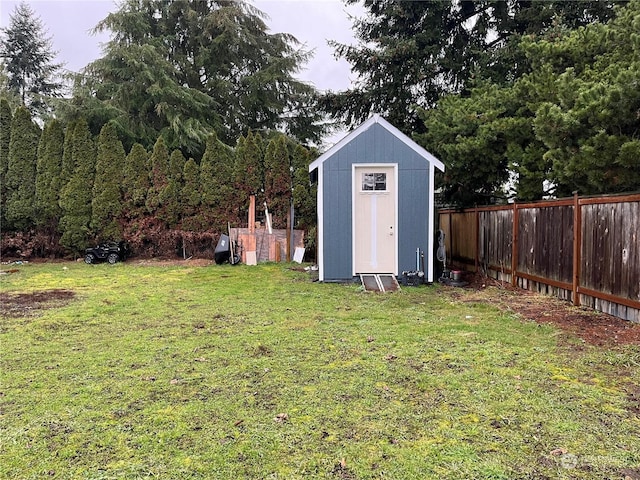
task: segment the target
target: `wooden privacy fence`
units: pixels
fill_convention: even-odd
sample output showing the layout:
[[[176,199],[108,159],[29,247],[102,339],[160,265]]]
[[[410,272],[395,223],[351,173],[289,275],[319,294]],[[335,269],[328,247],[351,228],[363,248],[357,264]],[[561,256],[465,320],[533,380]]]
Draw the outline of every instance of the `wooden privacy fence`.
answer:
[[[565,199],[460,210],[448,209],[439,211],[439,228],[445,232],[445,245],[448,261],[463,268],[482,272],[495,278],[521,287],[555,295],[570,301],[575,305],[584,305],[629,320],[640,322],[640,194],[594,197],[575,197]]]

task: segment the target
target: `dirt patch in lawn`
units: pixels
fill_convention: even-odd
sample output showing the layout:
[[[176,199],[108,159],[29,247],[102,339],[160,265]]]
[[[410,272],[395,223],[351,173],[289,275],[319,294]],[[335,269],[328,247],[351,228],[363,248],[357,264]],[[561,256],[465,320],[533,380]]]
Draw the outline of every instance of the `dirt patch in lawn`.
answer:
[[[52,289],[26,293],[10,293],[4,292],[0,294],[0,314],[5,317],[18,318],[35,316],[41,311],[51,308],[63,306],[71,301],[75,295],[74,291],[62,289]]]
[[[628,321],[603,313],[587,309],[572,306],[569,302],[515,287],[510,284],[497,281],[493,279],[477,275],[465,279],[470,283],[464,287],[445,287],[453,297],[464,302],[486,302],[518,314],[525,319],[535,321],[542,324],[552,324],[592,345],[609,346],[633,344],[640,345],[640,324]]]
[[[177,259],[175,258],[153,258],[151,259],[131,259],[126,262],[132,265],[145,266],[174,267],[172,266],[198,266],[196,267],[215,265],[214,261],[210,259],[200,258]]]

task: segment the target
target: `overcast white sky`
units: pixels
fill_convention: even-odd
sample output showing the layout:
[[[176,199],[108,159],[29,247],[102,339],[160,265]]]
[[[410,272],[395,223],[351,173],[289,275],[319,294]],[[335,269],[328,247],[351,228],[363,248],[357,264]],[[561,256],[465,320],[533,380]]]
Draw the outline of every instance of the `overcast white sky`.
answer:
[[[299,75],[302,80],[312,83],[320,90],[343,90],[349,87],[352,77],[348,64],[343,60],[338,61],[333,58],[333,51],[327,44],[327,39],[336,40],[343,43],[354,43],[349,15],[361,15],[363,10],[360,6],[345,6],[341,0],[251,0],[253,4],[269,16],[266,22],[272,32],[283,32],[292,34],[309,50],[314,50],[314,57]],[[58,61],[65,63],[65,68],[74,71],[78,71],[95,59],[101,56],[100,43],[108,40],[108,35],[93,36],[88,32],[110,12],[116,10],[116,2],[112,0],[26,0],[44,24],[52,40],[54,50],[58,52]],[[10,15],[19,1],[15,0],[0,0],[0,26],[5,27],[9,25]]]

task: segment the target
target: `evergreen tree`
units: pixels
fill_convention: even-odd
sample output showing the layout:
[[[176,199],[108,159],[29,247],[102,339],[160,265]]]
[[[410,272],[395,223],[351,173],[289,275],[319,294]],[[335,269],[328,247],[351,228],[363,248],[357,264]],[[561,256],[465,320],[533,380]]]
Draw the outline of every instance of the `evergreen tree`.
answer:
[[[60,206],[62,210],[62,215],[60,223],[62,234],[60,241],[61,245],[75,253],[80,253],[87,247],[90,240],[90,224],[92,216],[92,198],[95,173],[96,152],[94,143],[86,121],[82,118],[74,126],[68,143],[65,137],[65,148],[71,148],[71,162],[75,166],[72,176],[62,190],[60,198]]]
[[[256,195],[256,203],[259,209],[264,200],[264,163],[262,146],[263,144],[262,138],[259,134],[249,131],[246,137],[240,137],[236,150],[236,159],[232,177],[236,192],[235,197],[237,204],[238,214],[239,218],[246,218],[249,204],[249,195]]]
[[[1,29],[3,35],[0,41],[0,57],[5,58],[5,68],[8,78],[8,88],[19,95],[23,105],[27,106],[34,112],[44,113],[47,109],[46,101],[47,97],[57,96],[62,84],[54,80],[61,68],[61,64],[52,63],[56,53],[52,50],[51,39],[47,37],[43,24],[27,3],[23,2],[14,8],[8,27]]]
[[[418,119],[417,107],[430,109],[446,94],[459,92],[466,93],[478,79],[488,79],[501,85],[511,82],[529,70],[528,61],[517,46],[522,35],[541,34],[558,20],[572,28],[610,18],[617,0],[600,2],[551,0],[537,2],[513,0],[500,1],[488,0],[405,1],[397,0],[363,0],[369,14],[354,21],[354,30],[359,43],[355,45],[334,44],[337,56],[348,60],[358,79],[355,87],[349,90],[325,95],[323,105],[326,111],[351,125],[358,124],[374,113],[383,114],[389,121],[407,134],[424,132],[424,124]],[[355,3],[359,0],[346,0],[346,3]]]
[[[69,182],[75,170],[73,150],[74,131],[78,121],[74,121],[67,124],[65,131],[63,149],[63,153],[60,176],[61,178],[61,189]]]
[[[300,228],[308,232],[317,223],[316,212],[316,191],[317,185],[310,182],[308,169],[312,156],[311,151],[297,143],[293,147],[292,159],[293,173],[293,188],[292,193],[295,212],[295,218],[296,228]]]
[[[7,191],[7,196],[5,205],[6,211],[6,219],[9,227],[18,230],[26,230],[35,226],[35,199],[37,150],[40,134],[40,128],[32,121],[30,112],[24,107],[19,107],[15,112],[12,119],[7,171],[5,179]]]
[[[278,135],[270,140],[267,146],[264,159],[265,193],[266,201],[269,207],[269,211],[273,214],[273,224],[274,228],[286,228],[290,209],[291,200],[292,178],[289,157],[285,135]]]
[[[561,37],[529,42],[526,49],[540,75],[526,79],[538,85],[545,85],[549,95],[538,105],[533,122],[536,135],[544,144],[546,151],[543,158],[551,163],[551,181],[556,187],[556,195],[567,196],[576,190],[583,194],[596,194],[634,191],[640,189],[640,142],[638,138],[638,113],[640,109],[640,89],[631,87],[640,84],[640,45],[631,39],[637,38],[640,1],[634,0],[618,10],[618,16],[605,25],[594,24]]]
[[[219,232],[227,230],[227,222],[234,220],[233,213],[236,208],[236,195],[233,186],[229,181],[232,176],[234,161],[234,157],[232,149],[221,142],[215,133],[208,138],[206,149],[200,164],[200,181],[201,203],[204,217],[209,225],[208,229]]]
[[[61,187],[61,175],[64,139],[64,130],[61,122],[55,119],[46,124],[42,133],[38,149],[36,185],[36,223],[46,228],[51,235],[56,231],[61,212],[59,202]]]
[[[169,228],[174,229],[178,228],[183,215],[183,208],[181,204],[180,199],[183,183],[183,172],[186,162],[186,160],[180,150],[174,150],[171,154],[169,161],[169,170],[168,183],[164,193],[164,201],[166,212],[166,218]]]
[[[12,117],[12,113],[10,105],[6,98],[0,97],[0,225],[5,225],[5,210],[6,198],[8,191],[6,185],[6,177],[9,161],[9,152]]]
[[[124,177],[125,153],[122,143],[118,137],[115,125],[111,122],[104,125],[98,138],[97,153],[95,169],[95,178],[93,186],[91,228],[94,234],[102,240],[118,241],[122,236],[122,230],[118,221],[121,216],[123,205],[121,189]]]
[[[456,95],[443,98],[436,109],[423,113],[426,117],[427,133],[416,137],[417,141],[445,162],[446,168],[442,183],[444,187],[443,198],[445,202],[459,205],[488,204],[496,193],[508,178],[508,164],[505,154],[507,141],[505,137],[509,132],[505,130],[504,109],[498,87],[490,86],[483,90],[479,90],[469,99]]]
[[[132,134],[132,140],[140,142],[149,148],[158,136],[162,134],[169,149],[179,148],[190,155],[198,155],[210,132],[220,132],[221,138],[229,144],[246,128],[283,128],[295,135],[318,140],[323,128],[313,121],[319,119],[318,115],[309,113],[315,97],[315,89],[293,77],[309,54],[298,48],[297,42],[291,35],[269,34],[259,11],[244,1],[208,0],[126,0],[121,3],[118,11],[110,14],[97,26],[96,31],[113,31],[112,37],[106,46],[104,56],[88,66],[84,80],[78,84],[75,96],[93,96],[112,110],[104,109],[96,114],[117,115],[117,122]]]
[[[137,219],[143,217],[146,212],[146,202],[147,194],[151,185],[149,177],[149,161],[147,152],[141,144],[135,143],[131,149],[126,159],[124,170],[123,186],[124,206],[124,215],[128,220]]]
[[[150,157],[150,167],[149,180],[150,184],[146,198],[146,206],[148,213],[160,219],[165,219],[166,215],[164,211],[165,207],[164,200],[165,190],[168,184],[169,168],[169,152],[162,136],[157,139]]]
[[[415,137],[419,142],[442,159],[447,168],[443,178],[443,199],[463,206],[486,202],[500,194],[504,182],[510,172],[515,174],[515,195],[518,200],[537,200],[549,195],[566,196],[577,190],[585,194],[609,193],[635,190],[640,187],[637,133],[637,112],[640,108],[640,93],[629,86],[639,82],[640,52],[634,43],[627,40],[634,35],[634,21],[640,14],[640,2],[635,1],[617,10],[618,16],[605,24],[596,23],[573,31],[559,24],[542,35],[524,37],[520,46],[533,70],[506,86],[480,84],[465,95],[444,97],[434,109],[421,111],[427,133]]]
[[[180,194],[180,202],[182,206],[183,217],[182,228],[189,231],[202,231],[205,225],[199,220],[200,202],[200,178],[199,167],[193,158],[189,158],[184,167],[183,174],[183,185]]]

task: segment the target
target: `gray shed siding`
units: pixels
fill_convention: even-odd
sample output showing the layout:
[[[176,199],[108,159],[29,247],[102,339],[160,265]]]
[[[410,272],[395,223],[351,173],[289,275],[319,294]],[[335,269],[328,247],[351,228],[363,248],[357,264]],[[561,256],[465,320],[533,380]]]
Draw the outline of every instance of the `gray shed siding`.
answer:
[[[429,165],[426,160],[379,124],[373,124],[370,128],[360,134],[323,163],[323,225],[324,277],[325,281],[338,280],[348,280],[352,278],[352,165],[366,163],[398,163],[398,272],[416,269],[416,249],[420,248],[425,254],[425,263],[433,257],[428,250]]]

